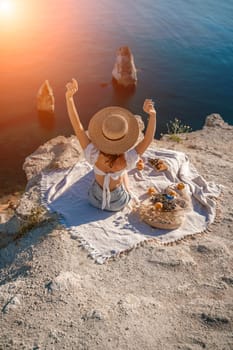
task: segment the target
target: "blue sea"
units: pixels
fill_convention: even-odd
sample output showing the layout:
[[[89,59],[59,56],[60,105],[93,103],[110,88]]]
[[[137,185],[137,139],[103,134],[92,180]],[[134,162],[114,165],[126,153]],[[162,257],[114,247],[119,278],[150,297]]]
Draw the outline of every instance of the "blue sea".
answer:
[[[8,192],[26,184],[22,166],[25,157],[46,141],[58,135],[70,136],[73,132],[66,111],[64,95],[66,82],[75,77],[79,83],[79,91],[76,97],[77,109],[86,128],[93,114],[102,107],[113,105],[120,105],[145,118],[142,108],[144,98],[151,98],[155,101],[158,117],[156,137],[165,132],[168,121],[178,118],[194,130],[201,129],[206,116],[211,113],[219,113],[227,123],[233,124],[233,0],[226,0],[222,2],[215,0],[196,1],[184,0],[120,0],[116,1],[104,0],[63,0],[57,1],[5,0],[9,7],[0,6],[0,193]],[[111,75],[116,55],[116,50],[122,45],[128,45],[133,53],[138,77],[138,84],[134,93],[123,94],[116,91],[111,84]],[[55,119],[45,120],[38,115],[36,109],[36,93],[45,79],[49,80],[55,94]]]

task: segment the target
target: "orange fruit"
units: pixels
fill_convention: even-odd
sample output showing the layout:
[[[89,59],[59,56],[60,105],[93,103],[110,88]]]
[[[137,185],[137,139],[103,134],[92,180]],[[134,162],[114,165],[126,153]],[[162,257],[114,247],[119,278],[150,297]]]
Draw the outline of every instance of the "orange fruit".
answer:
[[[149,187],[147,191],[147,192],[149,195],[153,195],[157,192],[155,188],[153,187]]]
[[[137,169],[139,170],[143,170],[145,165],[144,164],[143,160],[141,158],[137,163]]]
[[[170,196],[176,197],[177,195],[177,193],[173,190],[169,190],[168,193]]]
[[[185,188],[185,184],[181,182],[177,184],[177,189],[179,190],[183,190]]]
[[[156,210],[161,210],[163,208],[163,204],[160,202],[156,202],[154,206]]]

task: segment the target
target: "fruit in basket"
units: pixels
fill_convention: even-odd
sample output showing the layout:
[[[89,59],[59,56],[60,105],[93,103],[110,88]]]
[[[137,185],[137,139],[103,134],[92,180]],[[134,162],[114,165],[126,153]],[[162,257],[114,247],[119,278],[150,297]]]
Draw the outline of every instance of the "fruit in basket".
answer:
[[[163,208],[163,203],[159,202],[156,202],[154,205],[155,209],[158,210],[162,210]]]
[[[173,190],[169,190],[168,193],[170,196],[175,197],[177,196],[177,192]]]

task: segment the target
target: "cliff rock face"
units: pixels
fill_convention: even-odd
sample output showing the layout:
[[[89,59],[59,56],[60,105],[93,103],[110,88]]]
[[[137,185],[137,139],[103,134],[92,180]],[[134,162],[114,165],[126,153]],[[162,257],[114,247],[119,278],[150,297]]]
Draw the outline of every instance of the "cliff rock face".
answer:
[[[76,137],[72,135],[69,139],[63,136],[58,136],[39,147],[36,151],[26,158],[23,167],[28,181],[25,192],[22,196],[13,216],[8,216],[13,211],[9,211],[3,214],[0,223],[0,248],[20,237],[33,227],[43,223],[49,222],[52,217],[42,209],[40,202],[40,189],[38,185],[42,171],[49,171],[55,169],[63,169],[68,168],[76,163],[80,159],[82,158],[82,151],[79,143]]]
[[[134,58],[129,47],[125,46],[124,47],[120,47],[117,52],[117,55],[114,67],[112,73],[113,80],[120,86],[127,88],[128,87],[133,87],[136,85],[137,81],[137,75],[136,68],[134,62]]]
[[[53,91],[50,85],[48,80],[46,80],[41,86],[37,94],[37,107],[38,111],[43,112],[53,113],[55,108],[55,99],[53,93]]]
[[[69,167],[75,164],[82,156],[82,150],[80,145],[77,139],[77,137],[73,136],[67,138],[63,136],[58,136],[42,145],[33,153],[26,158],[23,167],[28,181],[32,181],[36,176],[40,174],[42,170],[60,169],[64,169]]]
[[[180,135],[181,140],[178,144],[169,135],[153,143],[152,147],[179,150],[186,153],[199,172],[207,180],[223,185],[222,195],[219,199],[218,221],[213,224],[210,232],[187,239],[179,244],[171,246],[163,246],[150,243],[104,265],[96,265],[80,247],[79,242],[73,239],[63,227],[57,225],[57,219],[42,210],[40,203],[40,192],[38,181],[42,170],[65,168],[72,165],[82,157],[79,144],[74,136],[69,138],[60,136],[46,143],[25,160],[24,167],[28,180],[28,185],[13,216],[0,226],[0,252],[0,330],[0,349],[7,349],[106,349],[136,350],[147,349],[232,349],[233,316],[232,301],[233,276],[232,272],[233,250],[232,236],[233,232],[233,192],[232,188],[233,178],[233,128],[215,114],[208,117],[202,130]]]

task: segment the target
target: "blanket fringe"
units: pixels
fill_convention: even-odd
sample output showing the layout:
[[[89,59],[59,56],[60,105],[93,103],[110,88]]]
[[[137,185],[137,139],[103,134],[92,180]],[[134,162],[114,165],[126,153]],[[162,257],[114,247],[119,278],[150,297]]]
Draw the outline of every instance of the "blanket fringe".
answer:
[[[172,246],[176,245],[196,239],[197,237],[201,237],[206,234],[212,232],[212,226],[217,224],[221,222],[223,218],[221,209],[219,204],[219,200],[222,196],[222,190],[219,198],[214,198],[216,202],[215,214],[215,218],[213,222],[207,226],[207,228],[201,232],[199,232],[192,234],[188,234],[183,237],[177,239],[171,240],[167,242],[157,238],[146,238],[133,246],[125,250],[116,253],[112,255],[104,255],[100,253],[93,247],[78,233],[76,229],[72,228],[72,227],[68,229],[72,239],[78,240],[80,247],[88,252],[88,257],[92,258],[97,264],[103,264],[112,261],[116,260],[116,258],[121,258],[127,255],[132,251],[141,247],[147,246],[151,244],[159,246]],[[45,198],[45,194],[47,190],[46,186],[43,181],[43,177],[42,177],[40,189],[41,194],[40,198],[41,204],[44,208],[50,212],[52,212]],[[67,230],[66,221],[62,214],[57,214],[58,220],[61,225]]]
[[[189,234],[174,240],[173,241],[165,242],[157,238],[154,238],[146,239],[138,243],[131,248],[130,248],[119,253],[117,257],[123,258],[122,257],[127,255],[132,251],[139,248],[140,247],[144,247],[151,244],[154,244],[158,246],[173,246],[181,244],[183,242],[189,242],[190,240],[194,240],[198,238],[198,237],[202,237],[208,233],[212,232],[213,230],[213,225],[215,225],[221,222],[223,218],[222,213],[222,211],[219,202],[219,198],[215,198],[216,202],[216,209],[215,218],[213,222],[214,223],[209,224],[205,230],[193,234]],[[115,259],[115,257],[111,257],[111,260]]]

